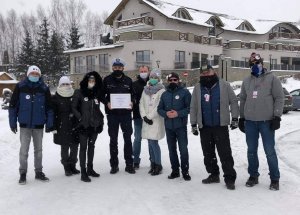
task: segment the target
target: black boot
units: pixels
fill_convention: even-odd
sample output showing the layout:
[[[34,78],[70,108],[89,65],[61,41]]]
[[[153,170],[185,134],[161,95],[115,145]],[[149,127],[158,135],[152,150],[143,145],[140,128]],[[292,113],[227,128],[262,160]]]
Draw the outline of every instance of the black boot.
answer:
[[[154,170],[155,164],[154,162],[151,162],[150,171],[149,169],[148,174],[152,174]]]
[[[76,163],[71,163],[70,165],[70,169],[73,175],[74,174],[78,174],[81,172],[77,169],[76,168]]]
[[[252,187],[259,183],[258,181],[258,177],[256,177],[250,176],[246,183],[247,188],[248,187]]]
[[[182,175],[185,181],[190,181],[191,180],[191,176],[190,176],[188,171],[184,171],[186,172],[182,172]]]
[[[72,172],[70,168],[70,166],[71,165],[67,164],[62,165],[64,166],[65,174],[67,176],[72,176]]]
[[[125,170],[127,172],[131,174],[135,174],[136,172],[133,166],[131,165],[126,165]]]
[[[26,183],[26,173],[21,173],[23,174],[20,174],[19,184],[21,185],[25,185]]]
[[[117,166],[112,166],[110,172],[110,174],[115,174],[119,171],[119,167]]]
[[[279,190],[279,181],[277,180],[271,180],[271,182],[269,188],[270,190],[274,190],[275,191]]]
[[[156,164],[154,164],[154,168],[151,174],[152,176],[159,175],[161,173],[162,169],[162,165]]]
[[[215,174],[212,174],[208,176],[208,178],[202,180],[203,185],[204,184],[219,183],[220,183],[220,179],[219,175]]]
[[[100,177],[100,174],[96,173],[93,168],[93,165],[88,165],[87,168],[87,175],[89,176],[96,177]]]
[[[36,172],[35,177],[35,179],[45,182],[49,182],[49,178],[45,176],[46,175],[42,172]]]
[[[81,168],[81,181],[86,182],[91,182],[91,180],[88,176],[86,170],[86,168]]]
[[[179,170],[173,170],[169,176],[168,175],[168,179],[174,179],[180,177],[180,175]]]

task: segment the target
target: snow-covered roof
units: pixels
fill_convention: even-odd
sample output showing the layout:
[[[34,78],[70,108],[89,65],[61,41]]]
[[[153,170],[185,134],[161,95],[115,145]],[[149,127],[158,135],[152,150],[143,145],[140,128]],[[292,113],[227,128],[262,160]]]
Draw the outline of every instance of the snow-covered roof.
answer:
[[[11,76],[9,73],[5,72],[0,72],[0,76],[3,76],[1,75],[5,74],[11,78],[12,80],[16,80],[15,79],[12,74]]]
[[[63,52],[67,54],[70,53],[89,51],[93,51],[97,50],[110,49],[116,48],[123,47],[123,45],[104,45],[106,46],[102,46],[87,48],[83,48],[72,50],[68,50]]]
[[[19,82],[16,80],[0,80],[0,84],[15,84]]]

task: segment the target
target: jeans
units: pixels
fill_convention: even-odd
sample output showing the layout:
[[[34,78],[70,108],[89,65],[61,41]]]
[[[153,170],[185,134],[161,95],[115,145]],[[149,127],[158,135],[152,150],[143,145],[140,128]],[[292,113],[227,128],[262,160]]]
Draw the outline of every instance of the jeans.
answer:
[[[257,177],[259,176],[258,167],[259,169],[259,163],[257,149],[258,151],[258,144],[259,134],[261,134],[263,145],[267,160],[269,168],[269,173],[271,180],[279,180],[280,176],[278,165],[278,161],[275,149],[275,131],[270,129],[270,121],[253,121],[245,120],[245,128],[246,140],[248,148],[247,154],[248,160],[248,172],[250,176]]]
[[[161,152],[160,147],[158,143],[158,140],[152,140],[148,139],[149,150],[151,161],[151,162],[156,164],[161,165]]]
[[[112,167],[114,166],[118,166],[119,162],[118,157],[118,141],[119,125],[121,128],[123,133],[124,145],[124,157],[126,165],[127,166],[133,166],[132,148],[132,144],[131,137],[133,131],[132,126],[131,112],[127,114],[117,115],[113,114],[109,114],[107,115],[108,125],[108,133],[110,137],[110,163]]]
[[[142,136],[141,134],[142,130],[142,126],[143,120],[141,119],[134,119],[134,134],[133,151],[133,162],[139,164],[141,159],[140,158],[141,146]]]
[[[93,128],[88,129],[81,132],[80,132],[79,136],[80,144],[80,151],[79,155],[80,161],[80,165],[81,169],[87,168],[86,167],[86,154],[87,156],[87,164],[88,166],[92,166],[93,165],[94,153],[95,144],[98,134],[99,133],[95,132]]]
[[[35,172],[42,172],[42,167],[43,169],[42,162],[42,145],[43,133],[43,129],[39,129],[23,128],[21,126],[20,131],[20,141],[21,143],[19,155],[19,159],[20,165],[19,170],[20,174],[27,173],[28,164],[27,159],[28,161],[28,155],[31,138],[32,136],[34,148],[34,160]]]
[[[166,134],[170,160],[171,164],[171,167],[173,171],[179,171],[180,166],[177,151],[177,142],[178,140],[178,144],[180,153],[181,165],[181,169],[183,173],[188,172],[189,168],[189,157],[188,150],[187,145],[188,147],[187,130],[187,126],[175,129],[170,129],[166,128]]]

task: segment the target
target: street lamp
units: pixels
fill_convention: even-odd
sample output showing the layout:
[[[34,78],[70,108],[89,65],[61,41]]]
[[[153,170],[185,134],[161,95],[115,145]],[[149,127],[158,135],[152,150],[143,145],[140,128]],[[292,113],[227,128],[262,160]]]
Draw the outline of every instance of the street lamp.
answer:
[[[224,54],[220,54],[220,58],[222,63],[221,64],[222,69],[221,70],[222,74],[221,72],[222,76],[221,75],[222,79],[223,79],[224,74],[223,73],[223,64],[225,57],[225,55]]]
[[[269,55],[270,59],[269,58],[270,61],[270,72],[272,69],[272,54]]]
[[[159,68],[160,62],[160,60],[156,60],[157,68]]]

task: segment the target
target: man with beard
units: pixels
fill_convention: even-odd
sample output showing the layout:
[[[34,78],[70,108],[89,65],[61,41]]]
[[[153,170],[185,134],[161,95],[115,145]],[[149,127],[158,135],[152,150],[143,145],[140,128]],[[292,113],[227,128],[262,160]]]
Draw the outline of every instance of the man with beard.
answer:
[[[204,162],[207,172],[211,175],[202,181],[203,184],[220,183],[219,173],[220,174],[215,151],[216,146],[224,174],[224,179],[227,189],[234,190],[235,188],[236,172],[234,169],[234,162],[230,145],[228,126],[230,123],[230,113],[231,111],[232,118],[230,128],[234,129],[238,127],[238,119],[239,111],[237,98],[232,88],[228,82],[218,78],[218,77],[211,65],[207,65],[205,69],[200,71],[200,81],[194,88],[191,101],[190,114],[190,122],[192,126],[192,132],[195,136],[199,134],[198,127],[200,131],[201,142],[204,158]]]
[[[131,135],[133,131],[132,126],[132,119],[131,114],[134,97],[133,93],[132,82],[131,78],[130,78],[123,73],[125,62],[118,58],[113,60],[112,65],[113,73],[104,78],[103,84],[104,86],[105,102],[105,110],[107,115],[108,125],[108,133],[110,137],[110,161],[111,169],[110,173],[115,174],[119,171],[118,148],[118,141],[119,125],[121,128],[123,133],[124,143],[124,157],[126,165],[125,171],[131,174],[135,174],[135,170],[133,166],[132,147]],[[111,97],[118,94],[125,94],[130,95],[131,99],[130,107],[126,108],[115,107],[111,105]]]

